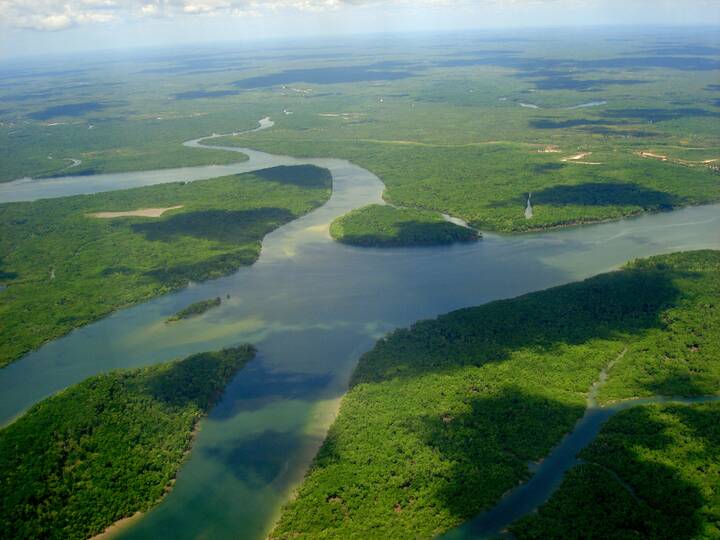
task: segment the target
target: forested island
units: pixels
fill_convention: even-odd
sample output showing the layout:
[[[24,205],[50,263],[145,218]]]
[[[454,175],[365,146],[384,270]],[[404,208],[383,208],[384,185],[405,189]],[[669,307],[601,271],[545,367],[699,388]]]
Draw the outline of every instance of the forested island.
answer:
[[[273,357],[273,369],[259,370],[249,408],[232,412],[244,425],[217,435],[224,454],[182,488],[188,499],[167,498],[161,511],[147,516],[147,536],[240,537],[287,539],[430,539],[495,507],[501,496],[526,481],[586,411],[593,384],[601,407],[650,396],[717,396],[720,387],[719,254],[706,251],[652,257],[586,281],[451,313],[390,334],[361,359],[338,417],[301,487],[280,515],[279,506],[325,430],[313,429],[361,346],[387,328],[462,304],[462,298],[497,298],[592,274],[639,254],[717,246],[720,194],[720,33],[712,26],[685,28],[624,27],[622,9],[608,16],[623,25],[590,32],[569,28],[465,31],[343,39],[170,47],[120,54],[9,57],[0,68],[0,201],[52,196],[65,188],[185,179],[178,167],[208,166],[207,175],[227,174],[220,166],[251,159],[246,168],[301,162],[303,157],[336,170],[342,188],[310,228],[296,223],[268,253],[270,263],[232,282],[241,301],[222,307],[222,317],[164,325],[172,298],[101,323],[9,365],[44,344],[112,313],[198,282],[227,275],[258,260],[265,235],[330,201],[332,179],[327,169],[302,165],[83,196],[0,204],[0,409],[10,417],[78,373],[133,363],[149,344],[192,352],[200,339],[263,341]],[[118,518],[153,506],[171,482],[203,408],[188,401],[173,402],[136,388],[171,368],[158,367],[133,377],[126,372],[93,378],[38,405],[1,433],[2,537],[86,537]],[[539,512],[510,526],[518,540],[597,537],[719,538],[717,403],[639,405],[613,416]],[[122,3],[81,1],[77,11],[47,2],[10,10],[9,24],[65,26],[73,33],[110,18],[122,24]],[[222,20],[234,7],[208,1],[197,14],[165,2],[151,18]],[[349,245],[381,247],[428,246],[475,241],[486,230],[488,242],[451,249],[386,251],[350,249],[328,243],[329,220],[331,236]],[[174,315],[184,320],[215,306],[217,290],[207,283],[199,301]],[[627,223],[554,233],[548,230],[668,212]],[[304,0],[314,21],[330,3],[334,21],[344,3]],[[534,24],[559,18],[542,16],[545,1],[522,14]],[[165,396],[188,391],[184,377],[164,386]],[[46,35],[61,55],[66,40],[60,28]],[[128,436],[145,457],[122,453]],[[469,229],[442,220],[443,213],[464,220]],[[595,12],[564,15],[590,23]],[[243,299],[243,286],[263,292]],[[489,233],[532,233],[512,238]],[[125,171],[124,179],[101,175]]]
[[[186,286],[189,281],[201,281],[220,277],[255,262],[260,253],[262,239],[269,232],[324,204],[331,195],[332,178],[328,170],[309,165],[275,167],[254,172],[186,183],[180,182],[124,190],[0,205],[0,283],[5,284],[0,305],[0,367],[45,342],[102,317],[113,311]]]
[[[504,493],[531,476],[527,463],[539,461],[569,432],[585,411],[587,395],[602,370],[610,366],[608,382],[600,388],[599,403],[651,395],[685,396],[717,395],[720,384],[720,279],[720,251],[699,251],[654,257],[630,263],[623,269],[583,281],[451,313],[390,334],[360,359],[338,416],[294,500],[285,507],[272,539],[374,537],[401,539],[431,538],[492,507]],[[717,500],[703,483],[695,483],[696,498],[684,502],[683,519],[671,531],[708,530],[718,510]],[[673,474],[654,476],[657,494],[673,492]],[[711,468],[715,454],[696,455],[694,463]],[[650,454],[636,457],[647,461],[641,469],[653,468]],[[546,521],[534,527],[546,532]]]
[[[87,538],[99,533],[118,520],[147,510],[157,504],[170,487],[191,446],[198,423],[219,399],[227,383],[255,355],[252,346],[244,346],[193,355],[182,360],[139,369],[117,371],[89,378],[35,405],[17,420],[0,431],[0,527],[4,538]]]
[[[395,247],[450,244],[456,242],[465,242],[479,239],[478,231],[446,221],[439,213],[419,209],[399,208],[387,205],[370,205],[350,212],[336,219],[330,226],[330,234],[334,239],[347,244],[369,247]]]
[[[212,309],[221,305],[222,301],[220,297],[201,301],[194,303],[179,311],[174,315],[168,318],[167,322],[171,323],[198,316]]]

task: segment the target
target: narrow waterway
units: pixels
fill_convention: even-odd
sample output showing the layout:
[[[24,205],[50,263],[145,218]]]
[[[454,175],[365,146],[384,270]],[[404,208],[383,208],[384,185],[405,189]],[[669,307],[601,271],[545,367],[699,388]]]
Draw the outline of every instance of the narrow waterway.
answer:
[[[584,278],[613,268],[632,258],[680,250],[720,247],[720,205],[703,206],[593,226],[514,236],[485,235],[481,242],[451,246],[389,250],[356,248],[332,242],[327,231],[330,221],[351,209],[381,201],[382,183],[374,174],[346,161],[333,159],[297,159],[244,149],[226,148],[249,156],[249,161],[229,166],[191,168],[21,182],[8,188],[0,187],[0,202],[107,190],[178,180],[188,181],[279,165],[310,163],[331,169],[334,185],[332,197],[324,206],[266,236],[259,262],[225,278],[193,285],[183,290],[119,312],[50,343],[0,371],[0,422],[7,422],[37,401],[88,376],[117,368],[148,365],[200,351],[252,341],[261,354],[234,379],[221,402],[204,421],[190,459],[181,471],[175,488],[159,506],[121,533],[130,538],[167,538],[260,539],[266,536],[279,510],[301,478],[333,418],[351,372],[361,354],[388,330],[461,307],[475,305]],[[166,326],[165,318],[197,300],[229,295],[222,305],[200,317]]]
[[[508,493],[496,506],[473,519],[441,536],[440,540],[490,540],[499,538],[513,522],[533,512],[550,499],[554,492],[559,488],[566,473],[573,467],[582,462],[576,456],[597,437],[605,423],[613,416],[619,412],[633,407],[658,403],[691,404],[720,401],[720,397],[708,396],[689,398],[663,396],[628,400],[603,407],[590,406],[571,432],[546,456],[533,472],[533,476],[525,483]]]

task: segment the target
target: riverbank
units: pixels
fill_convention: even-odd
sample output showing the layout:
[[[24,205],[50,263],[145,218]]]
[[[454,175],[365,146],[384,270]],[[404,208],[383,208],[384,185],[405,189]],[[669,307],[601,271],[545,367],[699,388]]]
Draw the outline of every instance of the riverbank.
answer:
[[[680,538],[715,538],[720,531],[713,517],[718,511],[717,500],[710,495],[717,489],[717,427],[720,420],[720,396],[711,400],[674,400],[628,408],[613,416],[603,427],[596,439],[578,454],[578,464],[569,470],[557,491],[536,513],[530,514],[511,526],[511,532],[519,540],[540,540],[550,538],[568,538],[580,531],[589,531],[601,538],[633,537],[672,540]]]
[[[300,534],[330,538],[375,535],[398,539],[434,536],[467,520],[484,508],[498,508],[479,518],[461,538],[473,538],[480,531],[489,538],[516,519],[545,502],[575,460],[575,454],[593,439],[615,410],[632,406],[628,400],[608,408],[586,408],[585,398],[602,402],[655,393],[704,394],[717,391],[720,374],[714,345],[720,333],[720,314],[713,308],[720,293],[716,277],[720,267],[720,251],[701,251],[667,255],[633,262],[620,271],[504,301],[453,312],[388,335],[358,362],[340,412],[295,499],[286,508],[271,538],[284,539]],[[677,349],[676,341],[697,343],[693,348]],[[503,495],[532,476],[532,480],[503,499]],[[677,361],[669,363],[656,360],[671,353]],[[540,463],[534,475],[528,470],[528,462]],[[701,332],[693,324],[699,318],[705,322]]]
[[[253,264],[260,255],[262,240],[268,233],[324,204],[331,197],[332,177],[329,171],[309,165],[269,168],[257,172],[186,183],[179,182],[97,194],[0,205],[0,225],[5,233],[0,241],[4,289],[0,314],[4,327],[0,341],[0,366],[6,365],[31,350],[74,329],[99,319],[117,310],[184,287],[190,283],[213,279],[235,272],[239,267]]]
[[[330,421],[314,416],[315,404],[342,395],[356,359],[388,330],[455,309],[553,286],[609,269],[635,256],[659,253],[679,248],[720,247],[715,231],[719,213],[715,207],[699,207],[591,227],[562,229],[551,233],[515,236],[486,235],[483,242],[445,247],[385,250],[351,248],[331,241],[328,236],[314,232],[351,209],[378,202],[383,186],[378,177],[343,160],[312,160],[313,164],[332,170],[334,191],[327,204],[266,236],[258,263],[225,278],[199,284],[117,313],[55,341],[0,371],[0,412],[5,422],[38,399],[86,377],[119,366],[149,365],[166,358],[230,345],[240,340],[256,343],[262,352],[237,385],[231,386],[216,411],[206,421],[181,480],[163,503],[121,534],[126,538],[148,537],[170,530],[183,539],[206,534],[218,538],[266,538],[274,516],[302,477],[320,441],[308,431],[325,433]],[[193,302],[229,293],[232,299],[204,317],[165,326],[164,319]],[[258,162],[268,165],[307,163],[293,158],[255,153]],[[245,448],[242,454],[228,454],[228,448]],[[316,309],[321,298],[324,309]]]
[[[115,372],[91,378],[39,403],[14,423],[0,431],[0,465],[4,487],[1,497],[0,523],[5,534],[14,537],[35,537],[50,529],[57,535],[73,537],[89,537],[114,525],[116,531],[129,523],[128,517],[146,511],[159,503],[169,492],[180,466],[187,458],[196,436],[199,423],[217,402],[228,383],[256,354],[251,345],[194,355],[182,360],[142,369]],[[41,498],[43,505],[34,504]]]

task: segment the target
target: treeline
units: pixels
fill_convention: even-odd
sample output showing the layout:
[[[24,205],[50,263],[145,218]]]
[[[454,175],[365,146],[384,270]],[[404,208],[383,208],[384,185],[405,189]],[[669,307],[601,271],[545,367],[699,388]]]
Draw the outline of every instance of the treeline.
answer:
[[[419,209],[399,208],[387,205],[370,205],[350,212],[332,222],[330,229],[331,236],[336,240],[349,244],[370,247],[389,247],[437,245],[477,240],[479,236],[478,231],[446,221],[438,213]]]
[[[194,303],[179,311],[174,315],[168,318],[166,322],[174,322],[193,317],[198,316],[213,308],[221,305],[222,301],[220,297],[201,301]]]
[[[504,493],[529,477],[527,462],[540,460],[569,432],[585,411],[588,392],[601,370],[617,358],[601,400],[620,399],[669,387],[683,395],[717,393],[720,386],[720,279],[720,251],[698,251],[650,258],[584,281],[452,313],[391,333],[360,360],[338,416],[294,500],[287,505],[272,536],[277,539],[302,538],[431,538],[494,506]],[[682,357],[674,356],[679,348],[685,349]]]
[[[235,348],[197,354],[182,360],[146,368],[118,371],[89,378],[34,406],[16,421],[0,431],[0,529],[4,538],[65,538],[84,539],[99,533],[118,520],[153,507],[167,491],[190,447],[198,421],[210,410],[234,375],[255,355],[252,346],[244,345]]]
[[[689,405],[656,405],[639,407],[620,412],[608,422],[594,442],[580,454],[583,464],[571,469],[558,490],[538,511],[513,525],[510,530],[518,540],[536,540],[600,538],[650,538],[660,540],[679,540],[695,538],[720,538],[720,498],[717,492],[720,482],[720,402]]]
[[[187,183],[180,182],[102,193],[0,205],[0,283],[6,286],[0,293],[0,366],[7,364],[26,352],[77,327],[98,319],[115,310],[185,286],[190,281],[199,281],[221,277],[257,260],[263,237],[271,231],[322,205],[331,196],[332,178],[328,170],[308,165],[273,168],[255,172]],[[101,219],[89,216],[95,212],[135,210],[141,208],[165,208],[180,206],[158,218],[132,217]]]

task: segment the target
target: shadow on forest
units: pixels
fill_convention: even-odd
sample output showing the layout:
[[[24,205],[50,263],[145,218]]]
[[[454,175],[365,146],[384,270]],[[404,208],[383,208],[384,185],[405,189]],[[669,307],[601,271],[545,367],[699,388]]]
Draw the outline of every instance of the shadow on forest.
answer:
[[[232,83],[236,88],[251,89],[296,83],[323,84],[349,83],[386,80],[397,80],[412,77],[413,73],[406,71],[384,71],[373,69],[373,65],[367,66],[356,65],[358,66],[344,66],[320,68],[297,69],[285,70],[281,72],[253,77],[236,81]]]
[[[571,69],[573,74],[577,75],[579,70],[585,70],[589,71],[615,69],[635,70],[652,69],[658,68],[685,71],[711,71],[720,69],[720,61],[702,56],[691,56],[679,57],[668,55],[640,56],[627,56],[599,59],[583,60],[564,58],[538,58],[518,57],[509,55],[501,56],[481,56],[458,60],[436,61],[433,65],[444,67],[452,67],[490,65],[520,70],[520,76],[527,74],[531,76],[541,70],[552,70],[557,72],[564,69],[567,74]]]
[[[431,416],[419,416],[411,419],[402,427],[442,457],[443,462],[451,464],[449,469],[444,469],[440,483],[435,477],[432,482],[432,500],[440,507],[445,508],[458,518],[468,519],[491,507],[509,490],[517,486],[518,479],[529,479],[528,461],[536,461],[546,456],[585,412],[584,406],[572,407],[541,395],[532,395],[517,387],[507,387],[491,397],[474,397],[471,388],[468,393],[469,410],[459,415]]]
[[[203,412],[208,412],[222,393],[226,385],[225,381],[232,372],[237,370],[227,358],[232,355],[242,354],[246,356],[245,363],[252,358],[254,350],[251,346],[244,345],[233,349],[227,349],[223,351],[196,354],[178,362],[174,362],[141,382],[147,393],[154,399],[173,406],[184,407],[190,402]],[[214,387],[219,388],[215,393],[208,390]]]
[[[714,378],[708,374],[696,372],[691,373],[686,370],[681,370],[675,371],[671,370],[669,374],[665,375],[662,379],[656,376],[652,381],[644,383],[641,386],[653,395],[666,396],[696,396],[711,395],[717,393],[718,389]]]
[[[455,517],[466,520],[492,508],[506,491],[516,487],[518,478],[528,477],[527,462],[544,458],[584,412],[583,408],[571,407],[553,400],[529,394],[518,388],[510,388],[491,398],[472,399],[469,412],[455,416],[422,416],[413,419],[403,427],[452,465],[443,471],[442,480],[429,497],[435,505],[449,510]],[[658,451],[674,446],[675,438],[663,432],[667,426],[652,416],[648,409],[641,407],[620,413],[633,415],[632,433],[611,433],[612,422],[581,457],[592,463],[594,454],[609,482],[617,482],[615,474],[623,483],[618,488],[629,490],[634,505],[618,510],[615,493],[603,497],[605,483],[565,486],[572,501],[564,499],[550,502],[549,516],[552,521],[540,536],[527,535],[522,538],[546,538],[551,530],[565,538],[584,538],[587,531],[597,531],[598,538],[609,537],[621,530],[631,530],[637,537],[673,540],[696,538],[702,531],[701,511],[707,500],[698,486],[685,479],[679,469],[643,457],[642,448]],[[672,408],[672,413],[707,443],[702,447],[709,450],[708,463],[716,461],[720,454],[720,432],[714,428],[720,420],[718,412],[679,406]],[[492,463],[492,469],[482,465]]]
[[[268,181],[296,185],[305,188],[330,188],[332,183],[332,176],[328,170],[312,165],[296,165],[292,166],[277,166],[252,172],[252,175]]]
[[[645,84],[652,82],[648,80],[630,79],[612,79],[608,78],[592,79],[579,79],[569,75],[555,75],[550,77],[547,77],[532,81],[536,88],[542,90],[573,90],[581,92],[585,92],[593,90],[601,90],[608,86],[631,86]]]
[[[28,117],[37,120],[46,120],[60,116],[66,116],[75,117],[82,116],[89,112],[101,111],[107,108],[106,104],[93,101],[93,102],[78,103],[54,106],[48,107],[40,111],[28,114]]]
[[[661,132],[644,130],[632,129],[620,130],[599,126],[590,126],[586,127],[581,127],[578,129],[592,134],[610,136],[640,138],[654,137],[656,138],[667,137],[668,135]]]
[[[144,235],[147,240],[156,241],[171,242],[181,236],[189,236],[202,239],[237,244],[260,241],[266,233],[295,218],[294,214],[287,209],[270,207],[244,210],[204,210],[174,214],[165,219],[132,224],[133,231]]]
[[[535,349],[544,354],[564,344],[579,345],[593,339],[607,339],[618,336],[637,334],[653,328],[664,328],[660,315],[678,299],[679,292],[673,282],[674,277],[689,274],[664,270],[627,269],[597,276],[587,280],[477,307],[458,310],[433,320],[419,322],[408,329],[400,329],[378,343],[375,349],[363,357],[351,380],[351,386],[368,382],[379,382],[387,379],[417,377],[427,373],[458,369],[466,365],[482,365],[489,362],[500,362],[508,358],[512,351],[520,349]],[[508,327],[515,330],[508,334]]]
[[[627,119],[640,120],[652,123],[661,122],[693,117],[707,117],[716,118],[720,117],[720,113],[713,112],[698,108],[661,109],[653,108],[627,108],[625,109],[617,109],[607,110],[601,113],[603,117],[611,119]]]
[[[603,468],[592,474],[601,476],[595,482],[581,481],[572,477],[566,480],[558,498],[550,502],[547,508],[549,522],[544,523],[560,533],[574,531],[596,531],[599,537],[606,537],[623,529],[632,531],[634,537],[674,540],[696,538],[703,533],[701,514],[703,506],[709,501],[696,485],[684,478],[681,470],[658,461],[652,461],[642,456],[648,454],[644,450],[661,451],[675,446],[677,440],[667,431],[670,426],[657,418],[649,408],[639,407],[622,412],[608,423],[593,444],[581,453],[581,457],[591,463],[598,463]],[[677,405],[663,407],[663,413],[672,415],[698,437],[705,440],[703,462],[716,462],[719,456],[720,432],[714,428],[720,421],[720,412]],[[629,505],[619,509],[614,502],[615,496],[607,497],[608,485],[627,490],[633,497]],[[544,517],[542,510],[539,514],[541,529]],[[578,515],[582,515],[584,522],[578,523]],[[526,538],[540,538],[529,534]],[[624,485],[618,484],[619,478]]]
[[[198,90],[194,91],[190,91],[173,94],[174,99],[179,100],[208,99],[225,97],[239,94],[239,91],[235,90],[223,90],[211,91]]]
[[[549,162],[547,163],[537,164],[532,166],[531,171],[532,169],[533,174],[543,174],[547,173],[554,172],[564,169],[567,165],[566,163],[559,162]]]
[[[529,121],[530,127],[537,129],[559,129],[570,128],[580,126],[610,126],[617,125],[617,123],[604,120],[582,119],[555,120],[548,118],[541,118],[539,119],[533,119]]]
[[[532,199],[534,204],[559,206],[570,205],[603,206],[637,206],[647,209],[669,209],[682,201],[674,195],[630,183],[615,183],[593,182],[574,185],[557,185],[533,193]]]
[[[648,54],[666,56],[680,55],[681,56],[687,55],[702,56],[720,56],[720,48],[708,46],[689,44],[690,45],[667,46],[654,48],[643,51],[643,54]]]
[[[411,220],[396,223],[392,225],[394,231],[360,234],[346,233],[342,240],[343,243],[366,247],[372,247],[433,246],[451,244],[457,242],[471,242],[479,239],[478,233],[472,229],[456,225],[452,223],[443,221],[429,222]]]
[[[175,287],[186,286],[188,281],[201,281],[218,278],[230,274],[241,266],[253,264],[260,254],[260,245],[259,241],[249,245],[241,246],[239,249],[197,262],[180,264],[173,266],[166,266],[148,271],[145,275],[165,285]]]
[[[4,269],[5,265],[4,261],[0,256],[0,281],[10,281],[16,279],[19,275],[15,272],[9,272]]]
[[[557,185],[538,191],[532,192],[532,200],[533,206],[545,205],[558,206],[573,205],[596,206],[635,206],[647,210],[665,210],[670,209],[682,203],[682,199],[672,194],[644,187],[637,184],[620,182],[588,182],[583,184],[569,185]],[[487,206],[491,208],[507,208],[511,207],[524,208],[527,202],[527,193],[523,193],[510,199],[490,202]],[[534,173],[544,174],[552,172],[557,168],[540,165],[533,169]]]

